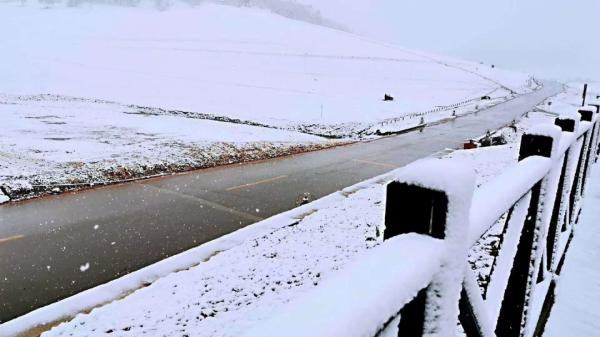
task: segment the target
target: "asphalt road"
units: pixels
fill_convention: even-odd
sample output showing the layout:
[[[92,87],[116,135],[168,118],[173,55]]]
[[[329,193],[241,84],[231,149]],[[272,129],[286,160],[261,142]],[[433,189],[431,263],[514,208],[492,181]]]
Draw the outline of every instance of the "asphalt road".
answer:
[[[423,130],[362,143],[256,163],[201,170],[180,175],[112,186],[0,206],[0,321],[5,321],[88,288],[98,285],[278,213],[293,208],[299,195],[307,191],[315,197],[323,196],[360,181],[383,173],[444,149],[460,147],[465,139],[478,136],[491,129],[499,128],[530,110],[544,99],[559,92],[561,86],[547,82],[541,90],[475,114],[459,118],[451,122],[428,127]]]

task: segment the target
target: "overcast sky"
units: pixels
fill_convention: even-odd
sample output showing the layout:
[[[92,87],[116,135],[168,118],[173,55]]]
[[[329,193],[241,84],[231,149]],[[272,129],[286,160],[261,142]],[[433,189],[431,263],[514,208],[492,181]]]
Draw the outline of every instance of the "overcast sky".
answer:
[[[324,15],[336,19],[355,31],[415,49],[430,51],[476,61],[482,61],[500,66],[524,71],[542,77],[565,80],[592,79],[600,82],[600,0],[504,0],[500,1],[450,0],[304,0],[321,9]]]

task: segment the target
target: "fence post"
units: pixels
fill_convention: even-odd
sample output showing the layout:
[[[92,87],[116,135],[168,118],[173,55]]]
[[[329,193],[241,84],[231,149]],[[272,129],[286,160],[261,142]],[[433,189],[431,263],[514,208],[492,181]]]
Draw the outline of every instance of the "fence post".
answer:
[[[555,273],[560,258],[556,258],[560,235],[565,224],[565,217],[567,204],[564,195],[570,193],[569,189],[568,168],[571,151],[567,150],[563,156],[560,175],[553,208],[549,225],[546,245],[548,262],[548,271]],[[555,118],[555,125],[559,126],[562,132],[573,134],[578,128],[579,120],[577,115],[567,114]]]
[[[594,135],[595,139],[594,146],[593,154],[594,154],[592,162],[594,163],[597,162],[598,157],[600,154],[599,137],[600,139],[600,125],[598,125],[600,122],[597,121],[596,124],[597,125],[596,129],[597,129]],[[588,105],[596,108],[596,114],[599,118],[600,120],[600,102],[596,101],[592,103],[588,104]]]
[[[441,268],[427,288],[418,293],[416,297],[401,310],[398,331],[399,336],[405,337],[430,336],[443,337],[454,335],[458,313],[458,307],[468,248],[464,239],[468,233],[469,213],[475,182],[474,170],[456,163],[434,159],[429,159],[416,162],[402,169],[394,180],[387,185],[384,240],[399,235],[410,233],[417,233],[444,240],[444,245],[447,252]]]
[[[586,184],[589,173],[589,169],[592,162],[592,155],[594,151],[596,138],[595,136],[596,132],[596,123],[594,123],[595,107],[588,107],[581,110],[586,109],[585,110],[589,116],[587,120],[592,123],[592,127],[586,132],[586,136],[588,141],[585,155],[585,161],[583,169],[583,173],[581,185],[581,196],[583,196],[585,192],[587,184]],[[582,116],[583,119],[583,113]]]
[[[579,109],[578,112],[580,114],[581,118],[582,121],[586,121],[591,122],[593,118],[594,111],[590,108],[583,107]]]
[[[588,156],[588,165],[591,165],[597,161],[598,151],[598,140],[600,129],[599,121],[600,119],[600,102],[595,102],[587,105],[593,112],[593,116],[597,117],[592,119],[593,125],[590,134],[590,146]],[[588,171],[588,177],[589,175],[589,169]]]
[[[573,184],[570,195],[569,222],[570,225],[574,225],[578,221],[579,213],[579,202],[583,192],[583,186],[585,183],[585,177],[588,160],[589,145],[591,144],[590,133],[589,131],[583,135],[583,139],[581,143],[581,147],[579,150],[579,156],[574,177]],[[577,111],[582,121],[587,122],[592,122],[594,112],[588,108],[582,108]]]
[[[535,283],[538,275],[540,260],[539,256],[542,251],[539,247],[544,234],[544,212],[543,208],[546,201],[547,180],[546,178],[534,185],[531,191],[531,199],[527,215],[522,229],[513,264],[505,291],[495,331],[497,336],[508,337],[518,337],[523,336],[528,315],[528,310]],[[557,148],[560,137],[560,130],[555,127],[529,131],[522,136],[519,157],[520,161],[532,156],[540,156],[552,158]]]

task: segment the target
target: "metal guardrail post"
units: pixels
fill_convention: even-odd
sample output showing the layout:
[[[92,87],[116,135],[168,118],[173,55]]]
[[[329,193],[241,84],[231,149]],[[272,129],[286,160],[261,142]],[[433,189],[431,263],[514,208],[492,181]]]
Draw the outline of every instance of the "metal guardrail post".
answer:
[[[541,216],[544,197],[542,187],[542,180],[531,189],[531,199],[528,211],[520,237],[512,268],[505,291],[495,331],[497,336],[508,337],[521,337],[524,331],[532,289],[536,281],[537,273],[535,262],[537,258],[537,249],[540,232],[543,220]],[[551,158],[555,140],[550,136],[526,133],[522,136],[519,157],[520,161],[531,156],[541,156]]]
[[[416,233],[431,236],[438,239],[443,239],[448,250],[447,258],[428,287],[419,292],[415,298],[401,309],[397,336],[408,337],[433,336],[443,337],[453,335],[458,314],[458,304],[462,287],[463,274],[467,251],[463,238],[468,232],[468,217],[472,195],[475,186],[474,173],[471,169],[458,168],[449,170],[447,165],[441,165],[439,160],[426,160],[420,165],[411,165],[413,174],[407,175],[416,179],[404,179],[405,175],[387,185],[384,240],[403,234]],[[461,186],[461,195],[451,194],[430,181],[433,175],[433,181],[442,177]],[[426,177],[420,181],[419,176]]]

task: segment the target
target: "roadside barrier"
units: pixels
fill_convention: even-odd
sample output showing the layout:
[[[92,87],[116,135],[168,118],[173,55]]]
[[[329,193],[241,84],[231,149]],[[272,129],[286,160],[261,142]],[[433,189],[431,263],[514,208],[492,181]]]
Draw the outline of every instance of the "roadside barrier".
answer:
[[[419,161],[397,171],[394,179],[386,185],[384,241],[297,301],[292,303],[279,315],[248,332],[247,336],[298,336],[331,337],[400,336],[404,337],[431,336],[447,337],[457,335],[457,321],[467,337],[528,337],[541,335],[554,300],[554,293],[566,254],[581,212],[582,200],[591,168],[599,156],[599,105],[583,107],[576,113],[562,115],[555,120],[555,124],[536,127],[525,133],[521,139],[518,162],[490,181],[476,188],[474,171],[453,161],[434,159]],[[467,261],[468,251],[497,223],[503,226],[499,249],[493,258],[492,275],[487,286],[479,285]]]
[[[490,95],[492,95],[495,90],[494,90],[480,97],[472,98],[448,105],[443,106],[439,106],[435,108],[425,111],[419,112],[413,112],[402,115],[404,116],[389,118],[381,121],[375,124],[372,128],[381,127],[388,125],[397,123],[403,121],[426,116],[430,114],[438,112],[454,110],[457,108],[473,103],[491,99]],[[535,78],[531,77],[527,82],[527,86],[531,88],[539,88],[541,85]],[[480,107],[476,104],[475,108],[476,112]],[[453,111],[452,117],[456,116],[456,112]]]

